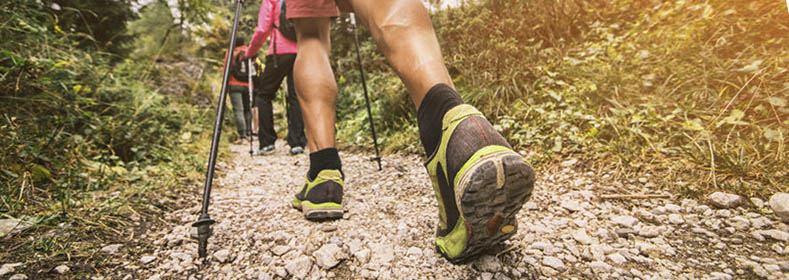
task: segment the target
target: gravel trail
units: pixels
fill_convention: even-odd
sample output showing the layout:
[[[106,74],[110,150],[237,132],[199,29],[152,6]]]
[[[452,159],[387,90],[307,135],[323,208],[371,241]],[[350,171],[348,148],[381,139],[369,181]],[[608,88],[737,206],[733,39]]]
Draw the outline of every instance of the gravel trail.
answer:
[[[549,170],[538,171],[534,194],[518,215],[519,231],[513,238],[474,261],[459,265],[450,264],[436,253],[433,244],[438,204],[419,156],[384,156],[384,170],[379,172],[367,154],[341,152],[346,180],[344,201],[346,212],[343,219],[326,222],[309,222],[288,204],[300,188],[308,168],[306,155],[291,156],[281,143],[274,153],[266,156],[249,157],[247,145],[232,145],[233,160],[218,164],[219,177],[215,181],[210,214],[217,221],[209,245],[209,256],[205,262],[197,259],[197,243],[188,237],[199,210],[199,205],[169,213],[165,220],[175,223],[174,227],[150,230],[145,236],[158,248],[152,254],[130,258],[124,264],[135,272],[112,276],[121,279],[348,279],[368,278],[389,279],[773,279],[789,279],[789,226],[768,212],[769,206],[754,207],[748,198],[731,201],[720,200],[716,208],[706,201],[667,199],[601,199],[600,195],[645,193],[654,190],[648,176],[631,181],[615,180],[612,174],[577,171],[582,163],[576,160],[566,161]],[[726,204],[741,202],[739,207]]]

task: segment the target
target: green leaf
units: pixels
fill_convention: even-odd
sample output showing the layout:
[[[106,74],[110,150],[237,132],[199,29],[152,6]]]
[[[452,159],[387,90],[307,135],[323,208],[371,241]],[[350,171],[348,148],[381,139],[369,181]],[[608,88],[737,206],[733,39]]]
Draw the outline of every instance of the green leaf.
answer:
[[[34,181],[38,182],[47,179],[51,177],[51,175],[50,171],[42,166],[37,164],[33,164],[30,169],[31,172],[33,177]]]
[[[587,133],[586,135],[589,137],[594,137],[599,134],[599,130],[595,127],[592,127]]]
[[[2,172],[8,176],[10,176],[8,177],[18,178],[18,175],[15,173],[11,171],[4,169],[0,169],[0,172]]]
[[[25,59],[25,58],[18,56],[12,56],[12,62],[16,65],[20,65],[24,63]]]

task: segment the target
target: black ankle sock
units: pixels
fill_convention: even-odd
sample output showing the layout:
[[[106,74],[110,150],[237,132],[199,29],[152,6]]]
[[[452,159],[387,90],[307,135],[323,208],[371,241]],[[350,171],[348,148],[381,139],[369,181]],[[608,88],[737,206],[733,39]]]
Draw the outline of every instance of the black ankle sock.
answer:
[[[445,84],[437,84],[428,91],[421,103],[418,109],[418,114],[417,118],[421,141],[428,156],[431,156],[440,143],[440,139],[442,131],[442,126],[443,116],[451,109],[458,105],[463,104],[463,100],[457,92],[449,86]]]
[[[308,172],[308,176],[310,181],[314,180],[317,176],[320,171],[327,169],[332,169],[341,170],[341,163],[338,152],[337,148],[326,148],[309,154],[310,162],[310,168]]]

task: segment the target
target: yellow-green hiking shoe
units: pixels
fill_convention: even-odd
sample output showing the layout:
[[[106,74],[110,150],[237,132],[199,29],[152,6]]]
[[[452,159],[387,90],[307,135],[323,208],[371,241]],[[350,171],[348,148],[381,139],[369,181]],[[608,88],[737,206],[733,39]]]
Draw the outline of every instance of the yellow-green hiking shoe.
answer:
[[[292,202],[293,207],[302,211],[306,219],[311,220],[336,219],[342,218],[343,214],[342,200],[343,192],[343,176],[339,170],[321,170],[314,181],[310,181],[308,177],[304,186],[300,192],[296,194]]]
[[[437,150],[429,157],[426,166],[432,181],[439,205],[439,225],[437,230],[436,245],[439,252],[452,262],[462,262],[490,247],[507,239],[515,234],[517,230],[516,214],[530,197],[534,182],[534,171],[518,154],[513,151],[507,142],[492,126],[477,109],[464,103],[448,111],[443,118],[441,140]]]

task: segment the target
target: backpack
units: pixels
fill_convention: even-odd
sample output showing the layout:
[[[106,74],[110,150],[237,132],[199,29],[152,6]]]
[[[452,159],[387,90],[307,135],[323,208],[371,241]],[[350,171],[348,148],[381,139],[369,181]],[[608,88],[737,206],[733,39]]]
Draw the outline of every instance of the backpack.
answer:
[[[285,0],[280,0],[280,14],[279,18],[280,26],[276,26],[276,24],[272,23],[273,27],[280,31],[281,34],[287,39],[293,42],[297,42],[297,38],[295,28],[292,23],[287,20],[286,13],[286,4]]]
[[[240,82],[247,83],[249,82],[249,73],[251,70],[253,75],[260,75],[261,71],[261,66],[255,61],[252,66],[255,69],[250,69],[249,60],[245,58],[243,50],[236,55],[232,58],[230,71],[233,78]]]

